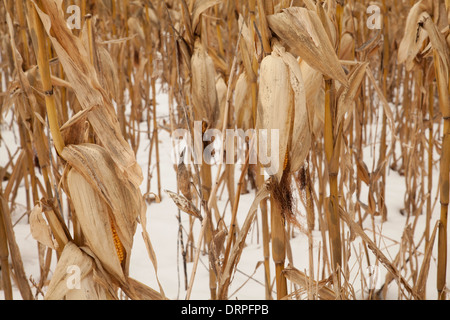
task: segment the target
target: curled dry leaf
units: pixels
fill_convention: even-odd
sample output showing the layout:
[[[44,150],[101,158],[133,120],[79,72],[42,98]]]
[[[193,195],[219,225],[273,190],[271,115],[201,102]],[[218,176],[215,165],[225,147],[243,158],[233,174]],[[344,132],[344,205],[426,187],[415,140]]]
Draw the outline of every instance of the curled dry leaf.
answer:
[[[178,208],[184,212],[185,212],[201,220],[202,220],[202,218],[200,212],[194,205],[194,204],[183,196],[167,190],[164,190],[172,199]]]
[[[181,162],[177,167],[177,184],[181,192],[186,198],[188,200],[192,200],[191,183],[191,175],[189,171],[184,162]]]
[[[313,68],[304,60],[301,60],[300,66],[305,87],[306,102],[307,106],[308,114],[309,125],[312,130],[314,136],[318,135],[323,128],[325,112],[325,93],[323,85],[324,76],[320,72]]]
[[[427,12],[432,12],[432,3],[428,0],[421,0],[414,5],[410,11],[407,18],[405,28],[405,33],[400,43],[398,54],[398,59],[399,63],[406,63],[407,69],[410,70],[414,67],[416,57],[422,49],[424,42],[428,36],[421,23],[420,23],[427,14]]]
[[[208,9],[213,6],[222,2],[222,0],[195,0],[194,4],[193,5],[191,17],[192,17],[192,30],[195,32],[199,23],[201,14]],[[191,3],[193,2],[192,0]]]
[[[368,62],[360,63],[354,68],[349,77],[349,87],[341,87],[338,93],[338,107],[337,117],[336,121],[337,123],[336,127],[338,127],[342,120],[345,114],[351,110],[354,106],[354,100],[358,92],[365,75]]]
[[[337,80],[347,86],[347,78],[339,61],[333,46],[327,33],[317,13],[308,9],[297,7],[293,7],[284,10],[280,13],[268,17],[269,26],[272,30],[288,47],[292,53],[299,56],[303,59],[310,65],[328,77]]]
[[[137,38],[135,40],[136,44],[140,45],[138,44],[145,42],[145,34],[142,26],[138,18],[136,17],[130,17],[127,22],[130,33],[131,34],[136,34],[137,36]]]
[[[287,279],[300,286],[304,288],[312,287],[312,290],[318,289],[317,293],[320,299],[325,300],[336,300],[336,293],[332,289],[327,286],[327,280],[317,282],[309,277],[309,276],[293,267],[287,267],[283,272]]]
[[[32,210],[29,217],[30,226],[30,230],[32,235],[34,239],[38,241],[42,244],[55,250],[58,245],[52,236],[51,230],[49,226],[43,216],[42,206],[36,205]]]

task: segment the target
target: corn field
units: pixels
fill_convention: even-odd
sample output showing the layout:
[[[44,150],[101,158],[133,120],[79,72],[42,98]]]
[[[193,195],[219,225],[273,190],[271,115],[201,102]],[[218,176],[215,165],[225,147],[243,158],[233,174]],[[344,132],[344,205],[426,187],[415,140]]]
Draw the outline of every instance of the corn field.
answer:
[[[250,296],[268,300],[445,300],[450,297],[449,282],[447,223],[450,189],[450,0],[248,0],[2,0],[0,6],[0,294],[4,299],[93,300],[193,300],[202,289],[206,300],[232,300],[254,282]],[[170,276],[179,280],[178,288],[168,288],[160,258],[166,249],[151,230],[156,213],[166,215],[176,231],[177,252],[170,252],[179,269]],[[133,274],[135,262],[144,261],[154,281],[144,282]],[[35,252],[37,272],[31,278],[23,252]],[[237,282],[252,251],[257,252],[246,281]],[[17,236],[19,226],[27,229],[27,248]],[[137,240],[145,248],[135,257]],[[176,185],[166,183],[173,176]]]

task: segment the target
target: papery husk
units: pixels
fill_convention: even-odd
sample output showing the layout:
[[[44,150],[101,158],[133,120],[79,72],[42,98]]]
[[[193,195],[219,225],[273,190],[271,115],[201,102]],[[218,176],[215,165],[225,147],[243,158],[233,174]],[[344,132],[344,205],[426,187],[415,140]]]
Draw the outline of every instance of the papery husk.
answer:
[[[239,77],[236,83],[234,103],[236,122],[237,128],[242,129],[245,131],[253,127],[253,122],[251,102],[251,90],[250,86],[249,79],[245,71],[243,71]]]
[[[213,61],[206,51],[200,39],[196,39],[194,53],[191,59],[192,85],[192,102],[194,113],[194,119],[198,121],[206,121],[211,128],[216,127],[216,122],[219,116],[219,105],[216,88],[216,74]]]
[[[110,220],[110,211],[108,206],[95,190],[91,186],[87,180],[75,169],[71,169],[67,177],[67,186],[73,205],[75,211],[75,215],[88,245],[101,262],[106,270],[122,281],[125,281],[125,276],[115,247]]]
[[[224,80],[222,76],[218,76],[216,82],[216,90],[218,99],[219,115],[218,122],[217,120],[216,127],[220,130],[222,130],[223,125],[224,121],[226,105],[226,102],[228,87]]]
[[[277,154],[278,158],[278,170],[268,174],[275,175],[279,182],[284,171],[285,157],[289,151],[290,169],[293,172],[299,169],[302,165],[309,151],[311,140],[311,136],[308,113],[306,107],[306,102],[305,89],[300,66],[298,62],[291,54],[284,51],[284,48],[275,43],[273,53],[264,59],[261,64],[257,128],[259,144],[261,144],[262,137],[260,131],[262,128],[268,130],[268,136],[267,141],[262,141],[267,147],[267,155]],[[272,150],[269,136],[272,129],[279,130],[279,150]]]
[[[318,71],[310,66],[307,62],[303,60],[300,62],[300,66],[305,87],[306,101],[307,108],[308,112],[308,118],[310,127],[314,136],[317,136],[323,128],[324,122],[324,115],[325,111],[324,107],[325,99],[324,82],[324,78],[322,74]]]
[[[281,57],[274,52],[262,60],[260,68],[259,99],[258,108],[257,127],[259,155],[263,152],[261,148],[267,147],[267,155],[276,155],[275,164],[269,164],[276,167],[277,172],[269,172],[270,175],[276,176],[277,180],[280,180],[283,173],[283,165],[287,151],[291,122],[290,114],[293,101],[290,85],[288,68]],[[272,150],[271,139],[272,130],[278,130],[279,134],[279,150]],[[262,129],[267,130],[267,141],[262,134]]]
[[[93,259],[76,245],[72,242],[68,242],[65,246],[54,272],[44,298],[46,300],[102,300],[117,299],[111,291],[111,288],[106,288],[95,280],[95,264]],[[71,288],[70,285],[75,285],[70,278],[77,275],[71,271],[79,267],[80,284],[80,288]]]
[[[111,217],[116,227],[118,235],[126,252],[125,270],[127,270],[133,239],[136,229],[138,218],[146,209],[140,190],[127,180],[122,177],[119,170],[112,158],[103,147],[91,144],[82,144],[80,145],[71,145],[64,148],[62,155],[74,169],[71,170],[67,178],[68,190],[75,207],[79,206],[81,208],[76,211],[77,216],[88,214],[86,205],[81,203],[77,204],[73,194],[79,193],[80,201],[84,201],[82,195],[77,189],[76,181],[85,184],[79,177],[72,172],[75,169],[84,178],[86,183],[89,183],[95,194],[92,197],[98,198],[99,204],[93,208],[99,210],[100,217],[87,217],[86,224],[86,229],[91,227],[89,219],[98,219],[104,223],[108,220],[108,226],[104,225],[104,231],[108,230],[111,235],[111,229],[108,218]],[[118,272],[117,264],[110,262],[108,257],[105,262],[110,265],[112,270],[115,270],[116,274],[122,278],[121,272]],[[100,260],[102,255],[95,248],[91,247]],[[93,245],[97,242],[95,233],[90,241]],[[71,184],[70,177],[74,178]],[[86,192],[90,189],[86,186]],[[83,229],[83,222],[80,223]],[[110,247],[110,244],[104,246]]]
[[[59,246],[53,237],[52,238],[52,233],[50,228],[43,216],[42,206],[38,204],[32,210],[29,217],[30,227],[30,231],[34,239],[38,241],[42,244],[46,246],[55,250]]]
[[[290,84],[294,94],[294,107],[293,112],[294,120],[292,124],[292,137],[288,146],[289,154],[289,168],[290,172],[295,172],[301,168],[310,150],[311,142],[311,130],[309,116],[306,104],[306,96],[305,87],[300,66],[297,60],[290,54],[281,50],[281,57],[288,67],[290,78]]]

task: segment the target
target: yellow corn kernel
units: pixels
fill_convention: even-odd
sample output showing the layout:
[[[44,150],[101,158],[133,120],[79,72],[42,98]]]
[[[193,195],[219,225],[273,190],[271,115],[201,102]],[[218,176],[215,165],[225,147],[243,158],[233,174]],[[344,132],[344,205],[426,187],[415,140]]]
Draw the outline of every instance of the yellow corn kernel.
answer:
[[[288,164],[289,156],[289,151],[287,148],[286,152],[285,157],[283,170],[285,170]]]
[[[117,233],[113,220],[112,220],[110,216],[110,220],[112,232],[114,243],[116,249],[117,255],[119,259],[119,260],[121,264],[124,259],[124,248]]]

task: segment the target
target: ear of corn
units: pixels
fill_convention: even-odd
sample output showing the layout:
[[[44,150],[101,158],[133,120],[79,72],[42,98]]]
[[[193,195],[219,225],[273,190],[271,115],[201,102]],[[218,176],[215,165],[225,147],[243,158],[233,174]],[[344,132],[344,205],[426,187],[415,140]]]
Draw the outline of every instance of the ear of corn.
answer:
[[[117,255],[119,259],[119,262],[122,263],[125,257],[125,251],[122,243],[119,237],[114,223],[111,217],[110,216],[111,232],[112,230],[113,239]]]

